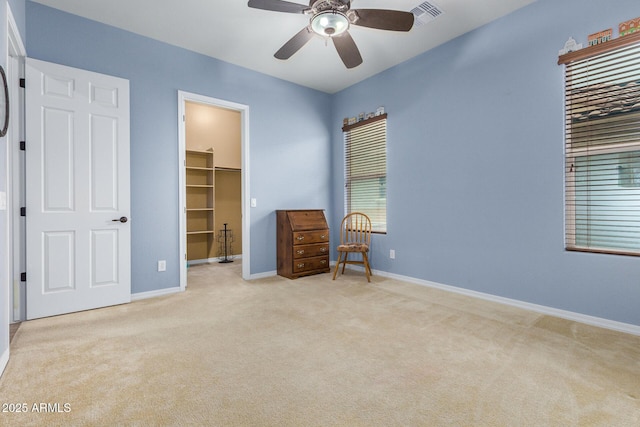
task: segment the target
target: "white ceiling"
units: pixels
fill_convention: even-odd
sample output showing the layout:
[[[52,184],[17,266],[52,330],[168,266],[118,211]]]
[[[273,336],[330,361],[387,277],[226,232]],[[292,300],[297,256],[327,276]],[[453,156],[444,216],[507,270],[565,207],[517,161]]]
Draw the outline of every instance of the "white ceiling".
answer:
[[[273,55],[286,41],[308,24],[309,15],[282,13],[249,8],[245,0],[33,0],[39,3],[142,35],[295,83],[329,93],[334,93],[435,47],[445,42],[531,3],[536,0],[428,0],[444,12],[440,16],[422,25],[416,25],[408,34],[353,26],[349,30],[361,53],[364,63],[354,69],[346,69],[331,43],[317,36],[287,61],[277,60]],[[352,8],[412,10],[425,0],[352,0]],[[307,4],[306,0],[287,0],[294,3]]]

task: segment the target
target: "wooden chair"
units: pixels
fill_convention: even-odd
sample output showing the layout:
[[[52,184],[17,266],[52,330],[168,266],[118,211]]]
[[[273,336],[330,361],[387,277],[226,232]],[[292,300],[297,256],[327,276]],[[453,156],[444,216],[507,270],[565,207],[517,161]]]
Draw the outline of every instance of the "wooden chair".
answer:
[[[345,216],[342,222],[340,232],[340,243],[337,248],[338,254],[338,260],[335,267],[333,277],[334,281],[341,263],[342,263],[342,274],[344,274],[346,264],[356,264],[363,265],[368,282],[370,282],[371,271],[368,258],[372,227],[370,218],[365,214],[357,212],[353,212]],[[360,253],[362,256],[362,260],[348,260],[349,253]]]

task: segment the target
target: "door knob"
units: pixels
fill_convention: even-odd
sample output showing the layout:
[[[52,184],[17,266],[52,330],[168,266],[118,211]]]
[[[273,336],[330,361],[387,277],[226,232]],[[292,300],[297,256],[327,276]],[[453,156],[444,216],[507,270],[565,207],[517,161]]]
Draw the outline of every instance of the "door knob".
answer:
[[[128,220],[128,218],[123,216],[118,219],[114,219],[111,221],[115,222],[119,222],[118,221],[122,223],[126,223]]]

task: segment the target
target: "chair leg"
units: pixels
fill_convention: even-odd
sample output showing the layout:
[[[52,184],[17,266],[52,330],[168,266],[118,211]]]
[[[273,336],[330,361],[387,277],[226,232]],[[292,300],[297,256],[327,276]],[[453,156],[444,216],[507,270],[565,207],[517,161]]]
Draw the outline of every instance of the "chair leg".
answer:
[[[338,259],[334,270],[333,279],[334,281],[336,278],[336,277],[340,264],[340,263],[342,256],[342,252],[339,251],[338,253],[339,257]]]
[[[344,274],[348,258],[349,252],[345,252],[344,260],[343,261],[342,270],[341,274]]]
[[[364,252],[362,253],[363,257],[363,261],[365,269],[365,272],[368,282],[370,282],[370,276],[372,275],[370,267],[368,260],[368,257],[366,252]]]

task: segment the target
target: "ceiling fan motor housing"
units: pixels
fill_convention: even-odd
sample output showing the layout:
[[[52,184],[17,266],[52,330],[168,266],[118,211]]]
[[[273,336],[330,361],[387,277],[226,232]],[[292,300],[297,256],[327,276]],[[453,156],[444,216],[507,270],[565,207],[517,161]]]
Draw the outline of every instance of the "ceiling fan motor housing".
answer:
[[[310,13],[315,14],[325,11],[330,10],[335,10],[345,12],[350,8],[350,0],[310,0]]]

